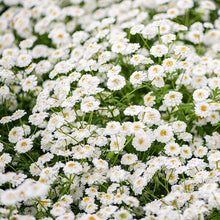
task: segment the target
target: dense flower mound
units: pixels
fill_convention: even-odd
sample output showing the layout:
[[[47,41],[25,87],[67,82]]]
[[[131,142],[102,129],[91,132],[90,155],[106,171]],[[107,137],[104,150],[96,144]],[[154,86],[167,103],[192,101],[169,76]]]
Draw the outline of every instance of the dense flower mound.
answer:
[[[124,220],[136,219],[171,220],[211,219],[220,215],[220,188],[219,184],[220,172],[220,5],[219,0],[55,0],[0,0],[0,187],[0,219],[32,220],[36,219],[51,220],[105,220],[109,219]]]

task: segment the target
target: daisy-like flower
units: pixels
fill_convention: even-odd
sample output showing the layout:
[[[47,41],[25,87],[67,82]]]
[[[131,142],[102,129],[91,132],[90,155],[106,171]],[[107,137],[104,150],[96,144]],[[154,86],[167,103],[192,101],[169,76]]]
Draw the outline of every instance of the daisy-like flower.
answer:
[[[178,8],[185,9],[192,8],[194,4],[192,0],[178,0],[177,3]]]
[[[142,84],[142,81],[145,80],[146,77],[143,71],[135,71],[130,77],[130,81],[132,85],[136,86]]]
[[[195,106],[195,114],[198,116],[202,117],[206,117],[210,116],[212,112],[209,104],[205,102],[199,102],[201,103],[196,103]]]
[[[5,116],[1,118],[0,122],[1,124],[5,124],[11,122],[13,120],[11,116]]]
[[[17,110],[17,111],[13,113],[11,117],[12,117],[12,120],[16,120],[23,117],[26,113],[24,110]]]
[[[144,105],[150,107],[152,107],[156,102],[155,101],[156,97],[152,95],[152,92],[147,93],[144,97]]]
[[[160,122],[160,118],[161,118],[160,112],[156,109],[152,108],[148,107],[150,108],[146,108],[148,109],[143,112],[145,112],[144,115],[143,121],[148,124],[150,125],[157,124]]]
[[[111,135],[118,134],[121,128],[121,126],[119,122],[117,121],[110,121],[112,122],[108,122],[105,129],[104,134],[109,135]]]
[[[112,52],[119,53],[123,53],[126,49],[126,44],[125,43],[117,42],[118,43],[114,43],[112,46]]]
[[[22,81],[22,89],[25,90],[23,91],[34,90],[37,84],[37,77],[35,75],[31,75],[29,76],[23,80]]]
[[[126,153],[128,154],[124,154],[121,159],[121,164],[126,165],[130,165],[134,163],[138,160],[137,155],[130,153]]]
[[[170,156],[177,156],[180,152],[180,148],[179,144],[171,141],[172,142],[167,143],[164,148],[165,149],[165,153]]]
[[[176,8],[169,8],[167,11],[166,16],[167,14],[167,18],[173,19],[173,18],[177,17],[180,13],[178,9]],[[165,42],[163,40],[163,38],[162,41],[164,44]],[[175,39],[176,38],[172,39],[175,40]],[[161,39],[162,37],[163,37],[162,35]]]
[[[207,147],[199,146],[199,148],[198,146],[194,152],[195,157],[201,158],[206,155],[207,155],[208,148]]]
[[[122,150],[126,141],[126,140],[125,136],[121,135],[112,135],[111,138],[110,147],[110,151],[113,151],[118,152]]]
[[[113,75],[111,76],[110,76],[107,82],[107,85],[108,89],[112,90],[113,91],[119,90],[123,88],[126,84],[125,78],[123,76],[119,75]]]
[[[183,96],[182,93],[173,91],[171,91],[165,95],[164,98],[163,104],[167,107],[170,107],[178,105],[182,102],[181,100]]]
[[[153,85],[157,87],[160,88],[164,87],[165,83],[162,77],[160,76],[158,76],[154,78],[152,82],[152,86]]]
[[[92,162],[93,162],[93,163],[97,169],[103,169],[108,170],[108,162],[101,159],[94,158]]]
[[[29,151],[33,146],[33,141],[29,138],[25,138],[27,139],[23,139],[21,140],[16,143],[15,150],[19,153],[25,153]]]
[[[148,78],[149,80],[153,80],[155,78],[159,76],[160,77],[165,76],[164,70],[163,66],[159,65],[155,65],[151,66],[148,70]]]
[[[171,126],[166,125],[162,125],[160,126],[155,130],[154,131],[155,137],[156,135],[156,140],[163,143],[168,143],[173,137],[173,130]]]
[[[126,175],[128,173],[119,166],[115,166],[111,168],[108,171],[107,175],[110,179],[112,182],[116,182],[118,183],[122,181],[126,181],[124,180],[127,179]]]
[[[17,191],[13,189],[9,189],[5,190],[3,193],[2,191],[1,198],[1,203],[3,203],[3,204],[8,206],[13,205],[15,205],[18,201],[19,197]]]
[[[64,214],[65,214],[66,210],[64,207],[60,206],[56,207],[55,205],[50,211],[50,212],[52,215],[58,217],[56,216],[60,216]]]
[[[39,113],[35,113],[29,116],[29,122],[32,123],[32,124],[37,126],[38,124],[39,126],[48,115],[49,114],[45,112],[41,112]]]
[[[22,54],[20,55],[19,55],[17,59],[16,64],[18,67],[25,67],[29,65],[31,63],[32,59],[31,55],[27,54]]]
[[[15,143],[22,139],[24,135],[24,131],[22,127],[15,127],[11,129],[9,133],[9,138],[8,138],[11,143]]]
[[[4,97],[5,95],[5,97],[10,94],[8,93],[10,92],[8,86],[4,85],[5,86],[1,86],[0,89],[0,95]]]
[[[132,186],[133,192],[134,190],[135,195],[142,194],[142,192],[144,188],[147,184],[147,179],[144,177],[136,177],[132,182],[133,185]]]
[[[71,161],[67,162],[63,169],[64,169],[64,173],[67,174],[71,174],[80,173],[82,170],[82,165],[78,162],[74,161]]]
[[[124,110],[124,114],[126,115],[135,116],[133,115],[138,115],[141,110],[141,107],[137,105],[132,105],[128,107]]]
[[[180,152],[180,156],[185,159],[188,159],[192,157],[192,150],[189,146],[185,145],[182,145],[181,148]]]
[[[140,24],[138,25],[136,25],[131,28],[130,32],[133,36],[134,35],[138,33],[141,33],[142,29],[143,31],[144,25]]]
[[[114,215],[114,219],[117,220],[126,220],[124,219],[128,220],[132,220],[133,218],[133,216],[128,211],[123,208],[121,208],[121,209],[115,212]]]
[[[50,189],[49,185],[48,185],[44,183],[42,183],[38,181],[39,182],[34,182],[28,183],[26,189],[27,189],[26,193],[27,191],[27,198],[34,198],[38,197],[45,198],[45,197],[47,194],[49,189]]]
[[[220,120],[220,113],[216,111],[213,111],[210,116],[207,117],[207,122],[208,120],[211,124],[215,124],[219,122]]]
[[[22,41],[21,41],[19,45],[20,48],[23,49],[29,48],[32,47],[33,43],[34,43],[33,39],[26,39]]]
[[[176,55],[181,55],[182,58],[183,56],[183,58],[190,54],[191,50],[189,47],[185,46],[181,46],[177,45],[176,47],[175,45],[174,51]]]
[[[3,167],[7,164],[11,162],[12,158],[9,153],[3,153],[0,157],[0,167]]]
[[[193,98],[195,102],[200,102],[205,101],[208,97],[210,93],[209,89],[198,89],[194,91],[193,94]]]
[[[135,56],[134,54],[130,60],[130,63],[136,66],[137,64],[138,66],[141,62],[142,64],[142,62],[145,57],[143,55],[137,54]]]
[[[185,122],[181,121],[176,121],[172,123],[172,127],[174,132],[185,132],[187,126]]]
[[[168,49],[167,46],[163,45],[155,45],[157,46],[152,46],[150,50],[150,54],[156,57],[161,57],[166,54],[168,53]]]
[[[85,212],[90,213],[94,213],[97,209],[98,207],[99,206],[94,203],[91,203],[89,204],[85,207]]]
[[[164,60],[163,61],[162,67],[163,66],[165,71],[167,72],[171,72],[175,71],[176,67],[176,60],[172,58],[167,58]]]
[[[103,194],[100,200],[100,202],[104,205],[108,205],[112,204],[114,199],[114,195],[110,193],[105,193],[107,194]]]
[[[150,147],[152,142],[152,138],[148,136],[143,133],[137,133],[133,139],[132,142],[133,147],[138,151],[147,151]]]
[[[177,169],[180,165],[181,167],[181,163],[180,160],[176,157],[170,157],[172,158],[168,158],[165,162],[165,166],[169,169]]]
[[[63,125],[64,121],[64,117],[60,115],[53,114],[49,121],[47,125],[47,128],[51,131],[56,130],[54,129],[59,128]]]

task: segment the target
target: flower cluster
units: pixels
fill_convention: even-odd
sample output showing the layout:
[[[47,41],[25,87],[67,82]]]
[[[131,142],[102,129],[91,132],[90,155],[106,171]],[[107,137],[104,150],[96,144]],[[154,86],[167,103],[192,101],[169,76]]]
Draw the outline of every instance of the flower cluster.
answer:
[[[210,0],[71,0],[62,1],[53,0],[0,0],[0,123],[1,127],[0,144],[0,219],[85,220],[175,219],[200,219],[220,213],[220,189],[219,185],[220,167],[220,13],[218,1]]]

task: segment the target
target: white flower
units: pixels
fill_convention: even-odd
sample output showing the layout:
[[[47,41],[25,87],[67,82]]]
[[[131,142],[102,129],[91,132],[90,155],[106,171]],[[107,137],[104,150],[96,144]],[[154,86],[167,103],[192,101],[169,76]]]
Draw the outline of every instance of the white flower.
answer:
[[[34,90],[37,84],[37,77],[35,75],[31,75],[29,76],[23,80],[22,81],[22,89],[25,90],[23,91]]]
[[[146,77],[146,74],[142,71],[136,71],[134,72],[133,72],[129,79],[132,85],[136,86],[142,84],[142,81],[144,81]]]
[[[159,77],[166,76],[165,72],[164,74],[164,70],[163,66],[159,65],[152,65],[148,70],[148,78],[149,80],[153,80],[154,78]]]
[[[0,96],[1,96],[5,97],[3,96],[7,97],[5,96],[9,95],[10,92],[8,86],[4,85],[5,86],[1,86],[0,89]]]
[[[122,181],[126,181],[124,180],[127,179],[126,175],[128,173],[119,166],[115,166],[111,168],[108,171],[107,175],[113,183],[114,182],[118,182],[118,183]]]
[[[168,53],[168,49],[167,46],[163,45],[155,45],[157,46],[152,46],[150,50],[150,54],[156,57],[161,57],[166,54]]]
[[[92,161],[94,165],[97,169],[103,169],[108,170],[108,162],[104,160],[100,159],[94,158]]]
[[[193,94],[193,98],[195,102],[200,102],[205,101],[208,97],[210,93],[209,89],[198,89],[194,91]]]
[[[171,127],[167,125],[163,125],[159,126],[155,131],[154,129],[154,133],[156,137],[157,141],[164,143],[166,143],[170,141],[173,137],[173,132],[172,127]]]
[[[67,175],[68,174],[74,174],[78,173],[77,174],[81,172],[82,170],[82,165],[78,162],[74,161],[70,161],[68,162],[67,162],[63,169],[64,169],[64,173]]]
[[[148,108],[144,111],[144,116],[143,121],[151,126],[151,125],[156,124],[158,124],[160,121],[161,116],[159,111],[157,109],[151,108],[150,107]]]
[[[24,110],[17,110],[17,111],[13,113],[11,117],[12,117],[12,120],[16,120],[24,116],[26,113]]]
[[[32,47],[34,41],[32,40],[34,39],[26,39],[22,41],[21,41],[19,45],[21,49],[24,49]]]
[[[195,113],[197,116],[204,117],[210,116],[212,112],[211,111],[210,104],[209,104],[205,102],[199,102],[201,103],[196,103],[195,106]]]
[[[141,107],[137,105],[132,105],[128,107],[124,110],[124,114],[126,115],[135,116],[133,115],[138,115],[141,110]]]
[[[131,28],[130,32],[133,36],[134,35],[138,33],[141,33],[144,27],[144,25],[142,24],[138,24],[140,25],[136,25]]]
[[[9,153],[3,153],[0,157],[0,167],[3,167],[7,164],[11,162],[12,158]]]
[[[172,123],[172,127],[174,132],[185,132],[187,126],[185,122],[181,121],[176,121]]]
[[[194,152],[195,157],[197,157],[201,158],[206,155],[207,155],[208,148],[207,147],[199,146],[199,148],[198,146]]]
[[[163,104],[168,107],[173,106],[179,105],[182,101],[181,100],[183,96],[182,93],[173,91],[171,91],[165,95],[164,98]]]
[[[31,63],[32,59],[31,55],[27,54],[22,54],[20,55],[19,55],[17,59],[16,64],[18,67],[23,67],[27,66]]]
[[[138,151],[146,151],[150,148],[152,141],[153,141],[151,137],[147,136],[145,133],[139,133],[137,134],[136,134],[132,141],[132,144],[134,148]]]
[[[126,50],[126,46],[125,43],[123,43],[117,42],[119,43],[114,43],[112,46],[112,52],[118,53],[122,53]]]
[[[33,124],[34,125],[40,125],[43,121],[48,115],[49,114],[45,112],[41,112],[39,113],[35,113],[29,116],[29,122]]]
[[[130,165],[134,163],[138,160],[138,158],[135,154],[129,153],[125,154],[124,154],[121,159],[121,164],[126,165]]]
[[[33,141],[29,138],[25,138],[27,139],[23,139],[21,140],[16,143],[15,150],[19,153],[25,153],[29,151],[33,146]]]
[[[168,158],[165,162],[165,166],[169,169],[177,169],[180,165],[181,167],[181,163],[179,159],[175,157],[170,157],[172,158]]]
[[[179,139],[183,139],[185,141],[189,141],[187,142],[192,141],[193,136],[191,136],[193,135],[187,132],[181,132],[178,136]]]
[[[178,16],[180,13],[178,9],[179,8],[169,8],[167,11],[167,17],[171,19],[172,19]],[[161,37],[164,44],[165,43],[167,42],[164,42],[163,38],[162,37],[164,36]],[[175,40],[175,39],[176,38],[172,39]]]
[[[126,141],[126,140],[125,136],[121,135],[111,135],[110,150],[111,151],[118,152],[122,150]]]
[[[92,96],[90,96],[83,98],[83,99],[81,103],[81,111],[83,112],[87,112],[85,113],[92,111],[97,110],[99,109],[100,101],[98,100],[94,100],[96,99]]]
[[[208,83],[208,79],[204,76],[193,75],[192,77],[191,84],[193,88],[197,89],[206,87],[207,83]]]
[[[15,143],[22,139],[24,135],[24,131],[22,127],[15,127],[11,129],[9,133],[9,140],[11,143]]]
[[[156,97],[152,95],[152,92],[147,93],[144,97],[144,105],[150,107],[152,107],[156,102],[155,101]]]
[[[174,51],[176,55],[181,55],[181,57],[186,57],[189,53],[190,55],[191,49],[189,47],[185,46],[181,46],[177,45],[176,47],[175,45]]]
[[[162,65],[164,68],[164,70],[171,73],[175,71],[176,67],[176,60],[172,58],[165,58],[167,59],[163,60],[163,64]]]
[[[158,76],[154,78],[152,82],[152,86],[153,85],[157,87],[160,88],[164,87],[165,83],[162,77]]]
[[[180,149],[181,149],[178,143],[172,142],[172,141],[168,143],[167,143],[164,148],[166,154],[170,156],[176,156],[180,153]]]
[[[133,218],[133,216],[129,213],[131,212],[129,212],[123,208],[121,208],[121,209],[115,212],[114,215],[114,219],[117,220],[132,220]]]
[[[194,4],[192,0],[178,0],[177,3],[178,8],[185,9],[192,8]]]
[[[107,82],[107,85],[108,89],[112,90],[113,91],[119,90],[123,88],[126,84],[125,78],[123,76],[119,75],[112,75],[114,76],[110,76]]]
[[[27,185],[27,198],[35,198],[40,197],[45,198],[45,197],[48,193],[49,188],[50,189],[49,185],[39,182],[33,182]]]
[[[211,124],[215,124],[219,122],[220,120],[220,113],[216,111],[215,112],[213,111],[210,116],[207,117],[207,122],[208,120]]]
[[[63,125],[64,121],[64,117],[60,115],[53,114],[50,119],[47,125],[47,128],[51,131],[56,130],[54,129],[59,128]]]
[[[10,205],[16,206],[14,205],[18,202],[19,198],[17,191],[13,189],[8,189],[4,191],[1,195],[1,203],[7,206],[12,206]]]
[[[10,122],[13,121],[12,117],[10,116],[5,116],[1,118],[0,122],[1,124],[5,124]]]

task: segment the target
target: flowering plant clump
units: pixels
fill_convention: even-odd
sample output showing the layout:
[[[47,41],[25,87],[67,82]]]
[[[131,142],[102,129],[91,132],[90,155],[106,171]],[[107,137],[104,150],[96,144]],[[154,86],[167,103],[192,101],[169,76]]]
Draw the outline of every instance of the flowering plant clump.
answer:
[[[220,215],[220,188],[219,184],[220,172],[220,4],[218,0],[59,0],[0,0],[0,166],[0,219],[87,220],[173,219],[173,220],[210,219]]]

